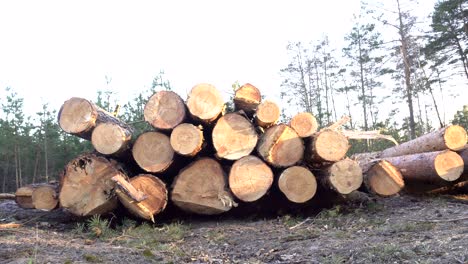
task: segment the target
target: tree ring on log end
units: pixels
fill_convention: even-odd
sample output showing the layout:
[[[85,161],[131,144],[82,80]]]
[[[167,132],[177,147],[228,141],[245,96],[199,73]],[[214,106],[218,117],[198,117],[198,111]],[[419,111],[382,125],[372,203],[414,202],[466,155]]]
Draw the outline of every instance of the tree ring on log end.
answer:
[[[96,120],[98,114],[96,109],[88,100],[81,98],[73,97],[65,102],[62,107],[59,114],[59,124],[62,129],[66,132],[71,134],[80,133],[88,130],[94,127]]]
[[[130,139],[124,130],[124,129],[117,125],[112,123],[101,123],[93,130],[91,140],[93,147],[100,153],[107,155],[113,154],[119,151]]]
[[[369,188],[375,193],[382,196],[390,196],[395,194],[401,191],[405,185],[404,182],[403,177],[398,169],[389,162],[384,160],[382,160],[374,165],[368,170],[367,175],[367,179]]]
[[[211,121],[215,119],[222,111],[224,107],[224,101],[220,93],[213,85],[209,84],[198,84],[192,88],[187,101],[187,106],[191,114],[196,117],[204,121]]]
[[[169,137],[159,132],[147,132],[140,135],[135,142],[132,150],[134,158],[140,167],[146,171],[151,172],[161,172],[167,169],[171,164],[173,160],[174,155],[174,151],[171,146]]]
[[[331,161],[331,162],[340,160],[345,157],[349,147],[349,143],[346,137],[341,133],[337,131],[331,130],[324,130],[319,133],[313,140],[314,147],[313,148],[316,152],[319,157],[325,161]]]
[[[185,104],[182,100],[179,95],[174,92],[170,91],[159,91],[150,97],[147,102],[144,109],[144,117],[146,121],[156,128],[165,130],[172,129],[176,126],[183,122],[186,114]]]
[[[463,160],[460,155],[455,152],[451,151],[444,151],[436,156],[434,162],[434,166],[437,173],[441,178],[447,181],[454,181],[458,179],[462,173],[464,169],[464,164]]]
[[[362,170],[357,162],[349,159],[345,159],[337,162],[333,164],[330,168],[330,173],[329,180],[331,185],[335,188],[338,193],[343,194],[348,194],[356,190],[362,185],[363,179]]]
[[[283,171],[280,176],[278,181],[278,185],[281,191],[287,198],[289,200],[296,203],[302,203],[306,202],[311,199],[315,195],[317,188],[317,183],[315,177],[310,170],[300,166],[292,166]]]
[[[171,134],[170,139],[170,143],[175,152],[181,155],[188,156],[192,156],[196,154],[202,148],[203,140],[203,133],[201,129],[191,124],[187,123],[183,123],[174,128]]]
[[[446,131],[444,134],[444,140],[447,147],[448,148],[455,151],[463,149],[467,143],[467,134],[466,130],[462,127],[458,125],[454,125],[447,127]]]

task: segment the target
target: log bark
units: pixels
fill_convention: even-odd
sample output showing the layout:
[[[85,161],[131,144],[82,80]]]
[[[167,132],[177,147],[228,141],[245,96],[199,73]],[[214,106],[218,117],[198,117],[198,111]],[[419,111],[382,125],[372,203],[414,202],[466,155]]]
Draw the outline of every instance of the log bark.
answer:
[[[436,183],[446,181],[454,181],[458,179],[462,173],[464,165],[463,160],[457,153],[449,150],[442,151],[430,152],[395,157],[385,158],[385,159],[399,169],[405,181],[417,181],[431,183]]]
[[[278,184],[280,190],[286,197],[290,201],[296,203],[304,203],[308,201],[313,198],[316,192],[317,188],[317,183],[315,177],[312,172],[308,169],[304,167],[300,166],[293,166],[284,170],[279,177]]]
[[[204,140],[203,133],[201,126],[195,126],[191,124],[187,123],[183,123],[174,128],[170,136],[170,143],[174,151],[180,155],[192,157],[199,153],[203,147]]]
[[[32,202],[34,206],[34,208],[42,210],[49,211],[54,209],[58,207],[58,186],[56,185],[46,184],[41,186],[40,186],[35,189],[32,194]]]
[[[181,171],[174,180],[172,189],[171,198],[175,205],[185,211],[198,214],[211,215],[219,214],[230,210],[235,204],[231,195],[227,190],[227,184],[223,170],[221,166],[216,160],[209,158],[204,158],[194,162]]]
[[[144,170],[148,172],[153,172],[153,173],[165,171],[172,163],[174,158],[174,151],[171,146],[169,137],[162,133],[158,132],[147,132],[140,135],[135,142],[132,149],[133,156],[138,165]]]
[[[300,137],[304,138],[309,137],[316,133],[318,128],[318,124],[316,118],[311,114],[307,112],[297,113],[290,121],[290,126],[295,130]]]
[[[229,175],[229,186],[233,194],[240,200],[246,202],[252,202],[257,200],[264,196],[270,188],[273,182],[273,173],[270,167],[257,157],[249,155],[236,161],[231,168]]]
[[[460,126],[456,125],[451,125],[438,130],[427,134],[396,146],[383,150],[379,158],[393,157],[413,154],[427,152],[441,151],[447,149],[453,150],[455,151],[463,149],[467,142],[467,134],[464,128]]]
[[[275,103],[271,101],[267,100],[258,105],[255,116],[255,120],[257,125],[263,127],[263,128],[267,128],[274,125],[279,120],[281,112],[279,106]]]
[[[213,85],[207,84],[199,84],[194,86],[188,96],[187,102],[187,106],[191,115],[197,120],[201,121],[205,123],[210,123],[217,119],[221,114],[224,109],[224,102],[222,97],[219,91]]]
[[[119,155],[129,150],[131,142],[132,136],[133,131],[126,128],[118,125],[114,123],[101,123],[96,126],[92,133],[91,142],[96,151],[102,154],[107,155]]]
[[[257,147],[258,154],[269,164],[276,167],[288,167],[300,162],[304,155],[304,145],[302,140],[292,128],[284,124],[280,124],[268,128],[261,137]]]
[[[319,164],[323,162],[335,162],[340,160],[344,158],[349,148],[349,143],[347,139],[341,132],[334,130],[325,129],[318,132],[313,135],[307,146],[306,159],[311,165]]]
[[[155,216],[164,210],[167,204],[168,194],[165,184],[158,178],[150,174],[141,174],[130,179],[128,183],[132,188],[124,187],[127,184],[119,185],[116,192],[121,202],[131,213],[140,218],[154,222],[154,216]],[[139,193],[145,194],[145,199],[137,199]]]
[[[111,123],[129,130],[133,129],[123,122],[113,116],[90,101],[82,98],[74,97],[64,102],[58,114],[58,122],[63,131],[90,141],[92,132],[96,126],[101,123]]]
[[[358,189],[361,185],[363,181],[363,177],[362,170],[357,162],[353,160],[349,159],[344,159],[325,167],[320,170],[314,171],[317,176],[325,187],[331,189],[336,192],[340,194],[348,194]]]
[[[405,186],[404,182],[403,177],[398,169],[393,165],[389,162],[385,160],[378,161],[364,164],[363,165],[360,161],[360,165],[363,171],[364,175],[364,182],[367,189],[371,192],[380,196],[386,197],[394,195],[400,192]]]
[[[468,181],[468,147],[465,147],[464,149],[458,152],[460,156],[463,159],[464,165],[463,177],[464,175],[467,179]]]
[[[258,88],[249,83],[248,82],[235,91],[234,102],[236,111],[243,110],[246,114],[250,115],[256,112],[258,106],[261,102],[261,94]]]
[[[79,216],[88,216],[98,214],[105,214],[110,212],[117,207],[117,198],[115,194],[115,183],[110,179],[118,174],[126,177],[117,164],[109,160],[104,157],[93,154],[84,154],[72,160],[66,165],[64,174],[61,179],[59,199],[60,206],[66,209],[73,214]]]
[[[250,154],[254,149],[257,143],[258,137],[255,129],[251,122],[239,114],[235,113],[231,113],[225,115],[218,120],[213,130],[212,135],[213,145],[216,151],[216,157],[232,160],[237,160]]]
[[[170,91],[158,91],[148,99],[144,109],[144,117],[147,122],[151,124],[154,128],[162,130],[170,130],[174,128],[178,125],[182,123],[186,117],[186,109],[185,104],[178,94],[174,92]]]

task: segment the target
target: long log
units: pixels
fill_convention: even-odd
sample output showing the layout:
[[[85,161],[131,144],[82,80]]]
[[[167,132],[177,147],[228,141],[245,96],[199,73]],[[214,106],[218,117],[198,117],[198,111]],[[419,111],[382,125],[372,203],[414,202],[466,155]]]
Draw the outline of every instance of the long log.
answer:
[[[290,201],[296,203],[304,203],[308,201],[313,198],[316,192],[317,188],[317,183],[315,177],[312,172],[308,169],[304,167],[300,166],[293,166],[284,170],[279,177],[278,184],[280,190],[286,197]]]
[[[134,177],[129,180],[129,185],[133,187],[136,190],[126,189],[123,184],[117,188],[116,192],[122,204],[133,214],[143,219],[154,221],[154,216],[164,210],[167,204],[168,196],[168,192],[164,183],[158,178],[150,174],[141,174],[135,177]],[[142,193],[146,196],[144,200],[135,199],[135,190]],[[122,178],[116,178],[115,181],[122,180]]]
[[[307,112],[301,112],[303,113],[299,113],[292,117],[292,118],[289,125],[295,130],[300,137],[304,138],[309,137],[316,133],[318,128],[318,124],[316,118],[311,114]]]
[[[115,194],[115,183],[110,179],[116,175],[121,175],[125,177],[124,173],[120,170],[117,164],[103,157],[92,154],[84,154],[74,159],[67,164],[60,183],[60,192],[59,196],[60,206],[66,209],[73,214],[79,216],[88,216],[98,214],[105,214],[110,212],[117,207],[117,198]]]
[[[144,170],[148,172],[153,172],[153,173],[165,171],[173,162],[174,156],[174,151],[171,146],[169,137],[163,133],[157,132],[145,132],[138,137],[135,142],[132,149],[133,156],[138,165]]]
[[[403,189],[405,185],[402,174],[400,172],[396,167],[389,162],[385,160],[377,161],[363,164],[359,162],[364,174],[364,183],[367,189],[371,192],[380,196],[386,197],[394,195],[398,193]]]
[[[118,155],[123,153],[129,150],[133,131],[125,127],[120,126],[114,123],[101,123],[96,126],[92,133],[91,142],[96,151],[102,154],[107,155]]]
[[[234,101],[236,112],[241,110],[250,115],[256,112],[258,106],[261,102],[261,94],[258,88],[253,85],[249,83],[246,83],[235,91]]]
[[[82,98],[73,97],[64,102],[58,114],[58,122],[63,131],[90,141],[92,132],[96,126],[101,123],[111,123],[129,130],[132,130],[132,128],[106,111],[96,105],[90,101]]]
[[[219,214],[230,210],[235,204],[231,195],[227,190],[227,184],[223,170],[221,166],[216,160],[209,158],[203,158],[194,162],[182,170],[180,172],[174,180],[172,187],[171,200],[178,207],[185,211],[198,214],[210,215]]]
[[[205,123],[210,123],[217,119],[221,114],[224,109],[224,102],[220,92],[213,85],[209,84],[198,84],[192,88],[188,96],[187,102],[187,106],[191,115],[197,120],[201,121]]]
[[[362,169],[356,161],[349,159],[345,159],[336,162],[319,170],[314,170],[313,172],[325,187],[330,189],[340,194],[348,194],[356,190],[362,185],[363,179]]]
[[[170,130],[183,122],[186,116],[186,109],[185,104],[179,95],[174,92],[170,91],[158,91],[148,99],[144,109],[144,117],[147,122],[151,124],[154,128],[162,130]]]
[[[306,159],[310,164],[319,164],[323,162],[335,162],[340,160],[344,158],[349,148],[349,143],[347,139],[341,132],[335,130],[325,129],[314,134],[309,142],[307,146]]]
[[[383,150],[380,155],[380,158],[393,157],[413,154],[427,152],[441,151],[447,149],[455,151],[460,150],[467,144],[467,133],[463,127],[456,125],[451,125],[406,142],[394,147]]]
[[[276,167],[288,167],[300,162],[304,155],[304,145],[302,140],[292,128],[284,124],[280,124],[268,128],[261,137],[257,147],[258,154],[269,164]]]
[[[269,100],[265,100],[265,101],[258,105],[255,116],[255,121],[258,126],[265,128],[272,126],[277,123],[280,117],[281,112],[279,106],[275,103],[274,102]]]
[[[229,186],[233,194],[240,200],[247,202],[252,202],[258,200],[266,194],[273,182],[273,173],[270,167],[257,157],[249,155],[238,160],[234,163],[230,170],[229,177]]]
[[[203,147],[204,139],[203,132],[201,126],[195,126],[191,124],[187,123],[182,123],[174,128],[170,136],[170,143],[174,151],[180,155],[192,157],[199,153]]]
[[[213,130],[212,135],[213,145],[216,151],[216,157],[232,160],[237,160],[250,154],[254,149],[257,143],[258,137],[254,127],[251,122],[239,114],[235,113],[230,113],[221,117],[217,122]]]

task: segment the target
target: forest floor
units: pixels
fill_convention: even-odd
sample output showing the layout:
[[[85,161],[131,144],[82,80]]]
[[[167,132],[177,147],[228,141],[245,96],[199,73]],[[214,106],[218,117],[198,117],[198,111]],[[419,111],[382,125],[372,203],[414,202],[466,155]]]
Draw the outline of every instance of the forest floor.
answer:
[[[128,219],[111,228],[107,228],[106,220],[96,218],[79,223],[62,223],[42,217],[45,212],[36,212],[36,216],[25,214],[25,210],[17,208],[13,201],[0,202],[0,223],[23,223],[21,227],[12,229],[0,229],[0,263],[438,263],[468,263],[468,197],[416,197],[403,195],[390,198],[378,198],[363,205],[342,205],[323,210],[318,214],[306,216],[249,217],[242,219],[238,217],[196,218],[172,219],[156,225],[138,224]]]

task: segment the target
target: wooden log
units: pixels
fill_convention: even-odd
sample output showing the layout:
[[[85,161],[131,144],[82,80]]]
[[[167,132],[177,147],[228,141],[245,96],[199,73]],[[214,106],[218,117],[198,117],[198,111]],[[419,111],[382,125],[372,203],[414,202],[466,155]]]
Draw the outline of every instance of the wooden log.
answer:
[[[280,190],[286,197],[290,201],[296,203],[304,203],[308,201],[313,198],[316,192],[317,188],[317,183],[315,177],[312,172],[308,169],[304,167],[300,166],[293,166],[284,170],[279,177],[278,184]]]
[[[464,149],[458,152],[460,156],[463,160],[464,164],[464,170],[463,175],[466,176],[466,177],[468,181],[468,147],[465,147]]]
[[[258,137],[255,129],[251,122],[239,114],[235,113],[229,113],[220,118],[217,122],[212,132],[213,145],[216,151],[216,157],[232,160],[237,160],[250,154],[254,149],[257,143]]]
[[[154,128],[162,130],[170,130],[174,128],[183,122],[186,116],[186,109],[185,104],[178,94],[174,92],[170,91],[158,91],[148,99],[144,109],[144,117],[147,122],[151,124]]]
[[[138,137],[133,146],[132,150],[133,156],[138,165],[144,170],[148,172],[153,172],[153,173],[165,171],[172,163],[174,158],[174,151],[171,146],[169,137],[163,133],[157,132],[145,132]]]
[[[0,200],[14,200],[16,199],[16,195],[11,193],[0,193]]]
[[[304,138],[309,137],[316,133],[318,128],[318,124],[316,118],[311,114],[307,112],[297,113],[290,121],[290,126],[295,130],[300,137]]]
[[[280,124],[268,128],[261,137],[257,147],[258,154],[269,164],[276,167],[288,167],[300,162],[304,155],[304,145],[302,140],[292,128],[284,124]]]
[[[386,149],[381,152],[380,158],[393,157],[413,154],[427,152],[441,151],[447,149],[453,150],[455,151],[463,149],[467,142],[467,134],[464,128],[460,126],[456,125],[451,125],[427,134],[394,147]]]
[[[398,169],[389,162],[385,160],[373,162],[366,164],[359,163],[362,169],[364,174],[364,182],[367,189],[371,192],[380,196],[386,197],[394,195],[398,193],[403,189],[405,185],[403,177]]]
[[[324,186],[340,194],[348,194],[356,190],[362,185],[363,179],[362,169],[356,161],[349,159],[345,159],[336,162],[332,164],[314,172],[320,180]]]
[[[32,202],[34,206],[35,209],[38,209],[48,211],[52,210],[58,207],[58,185],[44,184],[34,189],[33,193],[32,194]]]
[[[240,200],[246,202],[252,202],[258,200],[266,194],[273,182],[273,173],[270,167],[257,157],[250,155],[237,160],[230,169],[229,178],[229,186],[233,194]]]
[[[133,131],[126,128],[118,125],[114,123],[101,123],[96,126],[92,133],[91,142],[96,151],[102,154],[107,155],[119,155],[129,150]]]
[[[235,91],[234,101],[236,112],[241,110],[250,115],[251,114],[255,113],[259,104],[261,103],[261,94],[258,88],[249,83],[246,83]]]
[[[110,212],[117,207],[117,198],[115,194],[115,183],[110,179],[116,175],[120,175],[126,177],[120,169],[117,164],[109,160],[104,157],[93,154],[84,154],[72,160],[66,165],[64,173],[61,178],[59,200],[61,207],[66,209],[73,214],[79,216],[88,216],[98,214],[105,214]]]
[[[446,181],[454,181],[458,179],[462,173],[464,166],[463,159],[455,152],[448,150],[443,151],[429,152],[396,157],[384,158],[389,162],[399,169],[405,181],[415,181],[432,183],[436,183]]]
[[[263,128],[267,128],[275,124],[279,120],[281,112],[279,106],[275,103],[273,101],[265,100],[265,101],[258,105],[255,116],[255,120],[257,125],[263,127]]]
[[[35,188],[33,185],[29,185],[18,188],[15,193],[16,198],[15,200],[18,205],[22,208],[27,209],[35,209],[34,205],[32,201],[32,194]]]
[[[113,116],[113,115],[102,109],[90,101],[82,98],[74,97],[64,102],[58,114],[58,122],[63,131],[90,141],[92,132],[98,123],[112,123],[132,131],[132,128],[123,122]]]
[[[210,123],[217,119],[221,114],[224,109],[224,102],[222,97],[220,93],[213,85],[207,84],[198,84],[192,88],[188,96],[187,103],[187,107],[191,115],[196,119],[205,123]]]
[[[344,158],[349,148],[349,143],[347,139],[341,132],[335,130],[325,129],[319,132],[315,133],[312,137],[307,146],[306,159],[311,165],[318,164],[325,162],[335,162],[340,160]]]
[[[201,126],[195,126],[191,124],[187,123],[182,123],[174,128],[170,136],[170,143],[174,151],[179,154],[185,156],[193,157],[194,156],[201,151],[204,141],[203,132]]]
[[[230,210],[235,204],[231,195],[227,190],[227,184],[223,170],[221,166],[216,160],[209,158],[203,158],[194,162],[182,170],[180,172],[174,180],[172,187],[171,199],[175,205],[185,211],[198,214],[210,215],[219,214]]]
[[[141,174],[130,179],[128,184],[119,185],[116,192],[122,204],[134,215],[143,219],[154,221],[154,216],[164,210],[167,204],[168,194],[165,184],[158,178],[150,174]],[[142,193],[146,196],[145,199],[134,199],[138,197],[138,193]],[[133,188],[128,189],[128,185]],[[119,179],[121,182],[122,178]]]

